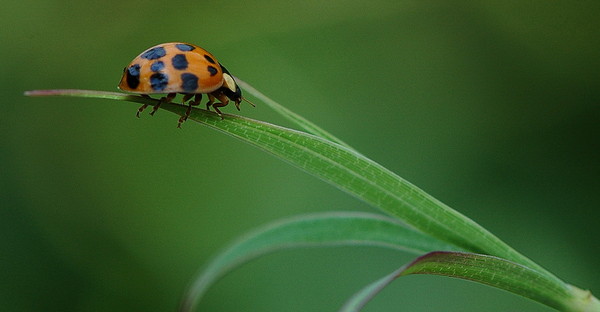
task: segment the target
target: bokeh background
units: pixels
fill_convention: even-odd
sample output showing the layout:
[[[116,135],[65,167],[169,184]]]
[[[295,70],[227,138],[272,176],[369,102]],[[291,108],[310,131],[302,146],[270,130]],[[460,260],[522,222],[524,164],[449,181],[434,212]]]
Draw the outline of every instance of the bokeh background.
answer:
[[[344,1],[143,1],[7,0],[0,11],[0,86],[3,94],[0,119],[0,311],[174,311],[185,288],[202,265],[231,240],[253,228],[277,219],[305,213],[340,210],[377,212],[373,208],[255,148],[190,121],[177,130],[175,115],[162,111],[135,119],[137,104],[95,99],[23,97],[25,89],[75,88],[115,91],[124,65],[145,49],[160,42],[185,41],[205,47],[234,73],[280,103],[320,125],[375,160],[470,217],[566,281],[600,295],[599,193],[600,7],[599,1],[404,1],[400,0]],[[200,305],[200,311],[335,311],[353,292],[412,259],[411,255],[374,248],[330,248],[286,251],[257,260],[233,272],[212,288]],[[545,306],[495,289],[464,281],[432,276],[413,276],[398,280],[366,307],[365,311],[550,311]],[[287,126],[293,126],[257,101],[256,109],[244,104],[239,114]],[[232,105],[223,111],[237,113]]]

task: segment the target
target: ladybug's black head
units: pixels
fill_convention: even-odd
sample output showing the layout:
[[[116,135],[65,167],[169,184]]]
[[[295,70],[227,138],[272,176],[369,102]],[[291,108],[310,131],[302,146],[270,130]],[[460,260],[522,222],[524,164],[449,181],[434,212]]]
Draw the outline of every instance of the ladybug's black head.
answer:
[[[239,111],[239,105],[243,99],[242,95],[241,90],[235,81],[233,77],[225,67],[221,65],[223,72],[224,83],[220,90],[224,94],[231,100],[234,101],[237,108]]]
[[[234,101],[237,109],[240,110],[240,104],[242,100],[247,102],[254,107],[255,105],[242,96],[241,90],[239,86],[233,77],[224,66],[221,65],[224,81],[223,86],[218,90],[227,96],[230,100]]]
[[[223,91],[224,94],[231,100],[235,102],[237,107],[239,107],[240,102],[242,101],[242,97],[241,90],[237,84],[235,84],[235,91],[233,91],[230,89],[226,87],[222,87]]]

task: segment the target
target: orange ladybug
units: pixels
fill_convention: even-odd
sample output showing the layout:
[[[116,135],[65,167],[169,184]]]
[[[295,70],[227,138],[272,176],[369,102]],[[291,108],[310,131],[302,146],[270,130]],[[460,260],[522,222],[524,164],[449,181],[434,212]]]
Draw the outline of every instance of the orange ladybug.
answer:
[[[161,98],[160,102],[171,102],[175,97],[177,93],[183,94],[183,103],[190,102],[186,114],[179,119],[178,128],[187,119],[191,112],[192,106],[199,105],[203,94],[208,94],[209,100],[206,104],[207,111],[212,106],[219,116],[223,116],[219,108],[227,105],[230,100],[234,102],[239,111],[242,99],[255,106],[242,97],[241,91],[234,78],[225,67],[221,65],[211,53],[198,46],[181,42],[174,42],[160,44],[147,49],[138,56],[125,68],[118,89],[148,96],[149,94],[166,93],[167,95]],[[138,109],[137,116],[146,108],[149,104],[145,104]],[[160,103],[151,112],[152,116],[159,107]]]

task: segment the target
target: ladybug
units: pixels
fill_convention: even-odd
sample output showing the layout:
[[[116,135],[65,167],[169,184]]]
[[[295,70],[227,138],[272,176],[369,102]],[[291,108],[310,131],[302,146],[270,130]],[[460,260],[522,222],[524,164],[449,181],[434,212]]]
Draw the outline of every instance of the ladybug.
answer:
[[[183,104],[190,101],[185,115],[179,119],[178,128],[190,116],[192,106],[199,105],[203,94],[208,94],[209,101],[205,104],[208,111],[211,107],[223,118],[219,108],[227,105],[230,100],[234,102],[238,110],[240,110],[240,102],[244,100],[254,106],[251,102],[242,97],[241,91],[234,78],[225,67],[220,64],[212,54],[200,47],[192,44],[180,42],[158,44],[146,50],[138,56],[124,69],[122,78],[118,86],[121,90],[140,94],[148,98],[150,94],[162,93],[167,95],[161,98],[159,104],[155,105],[151,114],[152,115],[157,111],[161,103],[170,102],[174,99],[177,93],[183,94]],[[137,117],[149,105],[145,104],[138,109]]]

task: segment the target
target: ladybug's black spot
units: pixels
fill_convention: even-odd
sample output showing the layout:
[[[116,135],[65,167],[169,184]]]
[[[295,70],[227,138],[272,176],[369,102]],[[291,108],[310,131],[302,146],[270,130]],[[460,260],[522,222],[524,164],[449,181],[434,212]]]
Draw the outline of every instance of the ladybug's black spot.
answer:
[[[172,64],[175,69],[182,70],[186,69],[188,66],[188,62],[185,55],[183,54],[176,54],[172,59]]]
[[[209,65],[207,68],[207,69],[209,72],[211,76],[213,76],[217,74],[218,72],[217,68],[214,67]]]
[[[133,64],[135,65],[131,65],[127,70],[130,75],[135,76],[139,76],[140,74],[140,65],[138,64]]]
[[[213,64],[216,64],[215,60],[209,56],[205,54],[204,57],[207,61]]]
[[[135,89],[139,86],[140,82],[140,65],[138,64],[134,64],[127,68],[126,69],[126,80],[127,86],[131,89]]]
[[[156,91],[161,91],[165,89],[168,83],[168,76],[162,73],[154,73],[150,78],[151,88]]]
[[[163,70],[165,66],[163,62],[161,61],[157,61],[153,63],[150,68],[152,70],[150,71],[157,72]]]
[[[184,73],[181,75],[182,85],[182,89],[185,91],[190,92],[195,91],[198,87],[198,78],[196,75],[189,73]]]
[[[150,49],[141,54],[141,57],[149,60],[153,60],[158,59],[166,55],[166,50],[162,47],[157,47]]]
[[[195,49],[195,47],[188,44],[176,44],[176,47],[181,51],[191,51]]]

